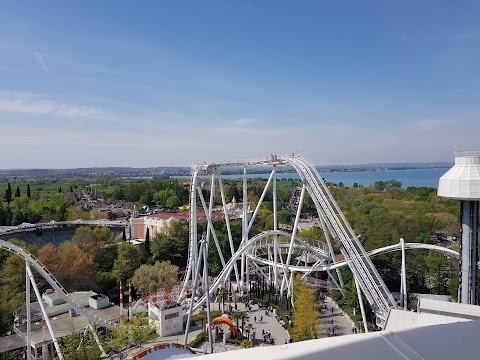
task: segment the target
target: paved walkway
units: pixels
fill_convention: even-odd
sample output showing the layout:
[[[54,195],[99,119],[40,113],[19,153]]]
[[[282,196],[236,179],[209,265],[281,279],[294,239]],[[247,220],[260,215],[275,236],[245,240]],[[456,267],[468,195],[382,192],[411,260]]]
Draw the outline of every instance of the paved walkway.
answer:
[[[267,316],[265,309],[260,309],[258,305],[255,304],[251,306],[251,311],[247,311],[245,303],[237,303],[237,311],[242,312],[247,312],[248,319],[244,323],[243,329],[244,327],[245,338],[247,335],[247,323],[252,326],[250,333],[255,346],[270,346],[267,340],[266,344],[262,335],[262,329],[265,334],[269,332],[274,344],[283,344],[289,340],[289,335],[271,311]],[[223,342],[216,342],[214,345],[214,352],[219,352],[240,349],[238,346],[227,344],[223,345]],[[200,348],[207,349],[209,343],[206,343]],[[239,327],[238,331],[241,331],[241,321],[239,321]],[[225,305],[228,309],[228,304]],[[236,325],[235,320],[234,323]]]
[[[352,334],[352,324],[349,319],[345,316],[343,312],[333,300],[329,297],[327,297],[323,304],[324,306],[322,310],[320,316],[320,323],[321,333],[319,333],[319,338],[332,336],[336,336],[347,335]]]
[[[255,333],[253,340],[256,346],[270,346],[268,339],[266,344],[262,335],[262,330],[266,333],[270,332],[270,337],[273,341],[275,345],[284,344],[289,341],[290,337],[288,333],[277,319],[273,312],[266,313],[266,309],[261,309],[255,304],[251,306],[251,311],[247,311],[245,304],[239,302],[237,305],[237,311],[247,312],[248,318],[244,323],[245,336],[247,336],[247,324],[251,324],[252,327],[251,334]],[[332,336],[338,336],[352,334],[352,325],[349,320],[343,313],[343,312],[331,298],[327,297],[324,303],[325,308],[320,312],[320,326],[318,338],[322,338]],[[241,347],[229,344],[224,345],[222,341],[214,342],[214,352],[219,352],[235,350]],[[170,336],[157,339],[157,341],[166,342],[176,342],[183,343],[184,337],[184,333],[176,335]],[[201,331],[200,325],[190,330],[187,342],[191,342]],[[209,342],[202,344],[201,349],[207,350]],[[217,308],[218,304],[212,303],[212,310]],[[229,307],[227,302],[225,308]],[[335,329],[335,335],[332,334]],[[241,323],[239,320],[239,328]]]

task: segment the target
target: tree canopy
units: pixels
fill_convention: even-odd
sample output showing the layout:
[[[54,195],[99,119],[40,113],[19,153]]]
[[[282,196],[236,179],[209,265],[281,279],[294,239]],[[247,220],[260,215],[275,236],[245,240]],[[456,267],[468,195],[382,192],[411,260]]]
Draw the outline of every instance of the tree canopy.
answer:
[[[132,278],[132,284],[142,296],[144,296],[159,289],[173,286],[178,283],[178,267],[171,264],[169,261],[157,262],[152,265],[143,264],[135,272]]]
[[[293,292],[295,309],[293,321],[294,325],[291,334],[293,341],[302,341],[316,338],[319,325],[319,313],[315,305],[315,300],[314,291],[301,281],[299,276],[297,275],[294,280]]]

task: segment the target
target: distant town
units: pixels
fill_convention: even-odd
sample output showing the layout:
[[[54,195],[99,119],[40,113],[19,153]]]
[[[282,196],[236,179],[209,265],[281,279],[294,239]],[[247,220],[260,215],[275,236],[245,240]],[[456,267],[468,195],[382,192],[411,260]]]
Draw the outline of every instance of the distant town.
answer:
[[[85,177],[91,178],[100,177],[110,177],[143,178],[189,176],[191,171],[190,167],[173,167],[154,167],[144,168],[122,167],[100,167],[84,168],[62,169],[0,169],[0,182],[10,179],[18,180],[37,179],[59,179]],[[317,166],[318,171],[323,172],[351,172],[374,171],[397,170],[447,168],[451,167],[453,163],[443,162],[437,162],[433,163],[385,163],[350,165],[335,165]],[[271,171],[264,167],[258,167],[250,171],[251,174],[262,174]],[[285,166],[278,168],[277,172],[284,173],[294,172],[293,168]],[[241,174],[243,170],[233,168],[224,174]]]

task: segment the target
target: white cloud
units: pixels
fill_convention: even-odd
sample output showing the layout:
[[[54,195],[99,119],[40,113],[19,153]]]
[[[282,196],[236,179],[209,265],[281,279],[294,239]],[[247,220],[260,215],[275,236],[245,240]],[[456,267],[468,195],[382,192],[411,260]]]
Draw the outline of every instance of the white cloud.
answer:
[[[254,120],[250,118],[240,118],[232,121],[230,125],[234,127],[241,127],[249,125],[254,123]]]
[[[7,112],[54,116],[55,117],[101,119],[106,119],[113,120],[115,116],[101,108],[82,105],[77,105],[59,101],[46,96],[29,93],[4,91],[0,91],[0,112]]]
[[[413,126],[426,129],[433,129],[447,126],[454,125],[459,122],[458,121],[458,120],[446,118],[440,118],[436,119],[425,119],[417,121],[413,123]]]
[[[239,134],[260,135],[264,136],[271,135],[277,135],[285,133],[284,129],[272,127],[273,128],[267,128],[256,126],[257,120],[250,118],[241,118],[233,120],[224,127],[217,127],[210,129],[213,131],[222,133],[235,134]]]
[[[34,52],[35,56],[38,62],[42,69],[45,73],[48,73],[48,69],[44,60],[42,56],[39,52],[35,51]]]

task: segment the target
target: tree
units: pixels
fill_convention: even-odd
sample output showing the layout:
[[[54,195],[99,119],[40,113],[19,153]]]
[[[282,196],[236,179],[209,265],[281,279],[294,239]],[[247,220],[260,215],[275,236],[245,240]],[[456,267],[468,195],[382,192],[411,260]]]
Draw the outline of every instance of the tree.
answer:
[[[166,261],[168,260],[173,262],[176,252],[175,245],[173,241],[165,234],[161,233],[157,233],[153,238],[151,242],[151,247],[152,257],[154,261]]]
[[[148,295],[152,292],[162,288],[170,287],[176,285],[178,281],[178,267],[172,264],[168,261],[164,262],[157,262],[153,265],[141,265],[134,273],[132,279],[132,284],[142,296]]]
[[[176,195],[172,195],[167,198],[165,205],[168,208],[175,208],[181,205],[182,205],[181,200]]]
[[[65,360],[96,360],[101,358],[101,352],[96,342],[92,332],[88,329],[83,335],[77,332],[73,332],[66,336],[62,337],[60,345],[61,350],[63,356]],[[96,330],[96,334],[100,339],[100,334]]]
[[[22,224],[24,221],[25,223],[25,218],[23,213],[17,206],[14,211],[12,217],[12,225],[14,225],[14,226]]]
[[[241,332],[243,337],[244,331],[244,326],[245,320],[246,322],[249,318],[248,315],[244,312],[239,312],[240,314],[239,318],[241,321]]]
[[[31,185],[27,184],[27,194],[26,194],[29,199],[31,199],[31,191],[30,186]]]
[[[58,193],[62,193],[62,190],[61,185],[58,190]]]
[[[15,194],[16,199],[17,198],[21,196],[20,190],[19,186],[17,186]]]
[[[228,294],[228,293],[227,289],[223,288],[221,288],[218,293],[219,301],[219,305],[221,301],[222,307],[222,312],[223,312],[225,305],[225,300]]]
[[[5,208],[4,210],[3,204],[0,200],[0,226],[8,225],[7,224],[7,212]]]
[[[449,262],[444,255],[431,249],[425,259],[427,265],[428,271],[427,275],[430,285],[431,290],[435,294],[444,294],[448,293],[448,283],[450,276],[451,269],[449,265]]]
[[[14,312],[23,305],[25,304],[25,260],[21,257],[17,255],[11,255],[5,260],[0,277],[0,334],[3,335],[13,330],[14,318]]]
[[[12,198],[11,187],[10,183],[9,182],[7,186],[5,198],[7,203],[10,204]]]
[[[376,192],[381,192],[385,191],[385,182],[381,181],[377,181],[375,182],[373,187]]]
[[[205,327],[204,322],[207,316],[207,313],[203,308],[199,310],[198,315],[201,319],[202,323],[202,333],[205,333]]]
[[[120,323],[113,329],[109,330],[110,334],[109,345],[116,352],[120,352],[131,347],[145,342],[154,339],[158,336],[156,333],[152,323],[150,323],[148,316],[142,313],[136,313],[132,318],[131,323]]]
[[[94,266],[92,259],[76,244],[72,242],[65,242],[58,249],[51,244],[47,244],[38,251],[38,258],[64,287],[67,291],[90,290],[96,287]]]
[[[144,250],[144,258],[145,262],[148,262],[152,254],[151,255],[150,240],[150,234],[148,226],[147,228],[145,237]]]
[[[96,227],[92,228],[86,227],[78,227],[71,241],[79,246],[93,261],[95,271],[111,271],[113,267],[115,259],[117,258],[117,248],[113,245],[114,239],[112,232],[106,227]]]
[[[293,225],[292,216],[290,212],[288,211],[279,211],[277,214],[278,222],[282,224],[291,225]]]
[[[125,283],[126,283],[128,279],[132,277],[135,271],[141,264],[141,255],[139,249],[135,246],[128,242],[123,242],[118,245],[118,258],[114,261],[113,272],[117,277],[120,280]]]
[[[242,313],[240,312],[235,312],[232,314],[232,318],[236,323],[236,328],[239,329],[239,320],[241,319],[242,315]]]
[[[294,316],[294,327],[291,333],[292,338],[294,342],[313,339],[316,337],[319,323],[318,321],[319,315],[318,311],[315,306],[311,305],[315,303],[315,298],[313,290],[303,283],[301,281],[299,276],[297,275],[294,280],[294,290],[293,288],[295,309]]]
[[[400,188],[402,187],[402,183],[400,181],[396,180],[389,180],[385,182],[385,186],[386,190],[388,190],[394,188]]]
[[[188,222],[177,221],[175,220],[170,222],[166,230],[169,241],[171,241],[173,245],[173,251],[167,260],[171,260],[172,264],[176,265],[180,267],[186,266],[186,255],[188,252],[189,235]]]

